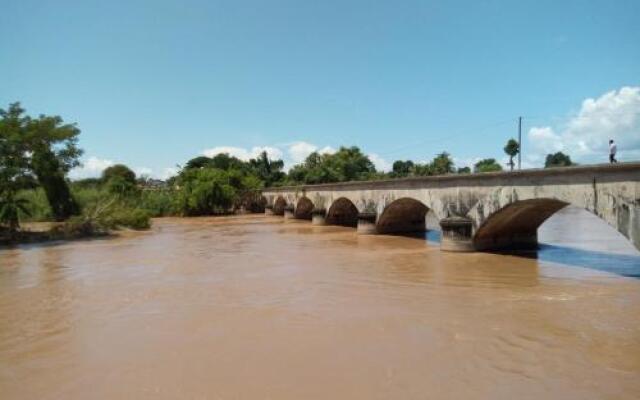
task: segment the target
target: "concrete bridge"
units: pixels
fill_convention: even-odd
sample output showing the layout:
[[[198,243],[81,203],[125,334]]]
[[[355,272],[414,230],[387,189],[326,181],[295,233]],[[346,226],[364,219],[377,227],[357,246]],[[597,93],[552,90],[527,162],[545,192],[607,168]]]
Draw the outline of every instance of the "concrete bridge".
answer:
[[[495,250],[505,248],[528,248],[537,246],[537,228],[556,211],[570,204],[592,212],[614,228],[640,249],[640,162],[615,164],[476,174],[462,174],[402,179],[269,188],[262,191],[267,203],[265,213],[309,220],[318,225],[331,224],[356,227],[359,234],[387,234],[426,231],[426,215],[437,218],[442,229],[442,250],[454,251]]]

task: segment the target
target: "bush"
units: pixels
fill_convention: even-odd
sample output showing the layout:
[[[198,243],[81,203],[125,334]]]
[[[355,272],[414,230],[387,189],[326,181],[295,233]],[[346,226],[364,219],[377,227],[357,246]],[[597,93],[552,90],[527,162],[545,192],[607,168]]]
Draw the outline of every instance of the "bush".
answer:
[[[148,212],[142,209],[129,207],[116,197],[110,197],[91,204],[87,204],[83,209],[82,215],[71,218],[64,223],[57,231],[67,237],[76,237],[93,236],[106,234],[111,230],[122,228],[128,228],[138,230],[150,229],[150,217]]]
[[[51,234],[52,238],[61,239],[107,235],[109,231],[109,229],[105,227],[96,220],[81,215],[72,217],[62,224],[51,229]]]
[[[77,186],[73,185],[72,188],[73,195],[80,206],[82,211],[86,209],[86,208],[96,204],[103,200],[107,197],[111,197],[104,191],[100,187],[95,187]]]
[[[496,160],[491,158],[481,160],[474,164],[474,172],[478,173],[491,172],[502,171],[502,167]]]
[[[27,208],[30,215],[20,212],[20,219],[23,221],[40,222],[53,220],[54,218],[45,193],[42,188],[39,187],[35,189],[22,190],[18,193],[18,197],[27,200]]]
[[[139,194],[139,190],[136,185],[135,181],[131,182],[122,177],[118,176],[114,176],[105,183],[106,190],[110,193],[118,196],[125,197],[131,197]]]
[[[178,192],[177,203],[181,214],[185,216],[208,215],[222,214],[230,211],[237,196],[236,188],[231,183],[239,184],[241,177],[234,173],[229,173],[223,170],[210,168],[189,170],[183,171],[179,179],[179,183],[183,188]]]
[[[177,194],[172,190],[146,190],[141,193],[138,203],[138,207],[147,211],[151,217],[158,217],[171,216],[179,214],[175,199]]]
[[[120,208],[113,211],[113,212],[109,217],[109,225],[114,229],[124,227],[137,230],[144,230],[149,229],[151,225],[149,213],[145,210],[141,209]]]

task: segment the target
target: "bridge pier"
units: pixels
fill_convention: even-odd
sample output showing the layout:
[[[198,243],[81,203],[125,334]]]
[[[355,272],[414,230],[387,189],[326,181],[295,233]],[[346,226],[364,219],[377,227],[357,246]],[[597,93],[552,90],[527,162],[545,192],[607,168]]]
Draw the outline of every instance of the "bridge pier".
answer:
[[[265,208],[265,215],[270,216],[274,215],[273,206],[271,205],[266,205]]]
[[[463,217],[449,217],[440,221],[440,225],[442,230],[441,243],[441,251],[458,252],[471,252],[475,251],[472,236],[472,223],[471,219]]]
[[[364,212],[358,214],[357,229],[357,234],[366,235],[375,234],[377,233],[376,228],[376,220],[377,214],[374,212]]]
[[[321,225],[326,225],[326,210],[324,209],[314,209],[312,212],[312,225],[323,226]]]
[[[294,213],[294,209],[293,205],[286,205],[284,209],[284,219],[287,220],[293,219],[295,218]]]
[[[531,232],[519,232],[506,234],[498,236],[480,237],[476,238],[475,243],[475,248],[478,250],[496,250],[505,249],[524,250],[537,249],[538,247],[537,231],[533,231]]]

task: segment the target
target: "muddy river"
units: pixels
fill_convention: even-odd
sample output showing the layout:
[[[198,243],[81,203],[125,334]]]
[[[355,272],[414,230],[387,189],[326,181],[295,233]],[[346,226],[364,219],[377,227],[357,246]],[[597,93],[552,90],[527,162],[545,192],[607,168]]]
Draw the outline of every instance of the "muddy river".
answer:
[[[539,252],[514,255],[445,253],[438,250],[437,237],[357,236],[352,228],[314,227],[303,221],[285,222],[279,217],[252,216],[156,220],[150,232],[128,234],[112,239],[0,249],[0,399],[550,399],[639,399],[640,389],[640,254],[606,225],[582,211],[569,209],[556,215],[541,228],[540,239],[546,243]]]

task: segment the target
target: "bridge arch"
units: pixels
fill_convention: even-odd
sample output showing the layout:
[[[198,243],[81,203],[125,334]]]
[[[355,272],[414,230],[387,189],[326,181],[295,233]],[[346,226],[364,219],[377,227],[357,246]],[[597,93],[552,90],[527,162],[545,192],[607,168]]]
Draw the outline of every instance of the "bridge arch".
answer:
[[[284,211],[286,206],[287,206],[287,202],[285,198],[282,196],[278,196],[274,202],[273,209],[273,210],[274,215],[284,215]]]
[[[550,198],[539,198],[512,202],[493,213],[477,228],[473,240],[473,245],[478,250],[486,250],[506,248],[537,248],[537,233],[538,227],[557,211],[569,205],[567,202]]]
[[[314,208],[314,204],[309,198],[305,197],[301,197],[297,202],[294,212],[294,217],[299,219],[312,220],[312,212]]]
[[[425,204],[418,200],[408,197],[395,200],[385,207],[377,222],[376,227],[377,232],[382,234],[389,233],[425,232],[426,228],[426,215],[429,209]]]
[[[246,210],[252,213],[264,213],[266,204],[267,205],[268,201],[266,197],[260,194],[251,196],[251,198],[245,206]]]
[[[351,227],[356,227],[358,220],[358,210],[353,202],[345,197],[340,197],[332,203],[327,213],[326,220],[327,224]]]

